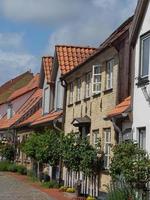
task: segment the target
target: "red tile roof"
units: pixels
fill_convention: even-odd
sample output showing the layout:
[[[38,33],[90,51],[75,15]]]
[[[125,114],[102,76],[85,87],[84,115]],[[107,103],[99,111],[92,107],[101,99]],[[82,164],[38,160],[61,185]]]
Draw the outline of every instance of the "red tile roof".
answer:
[[[90,47],[70,46],[64,45],[56,45],[56,51],[58,59],[59,67],[60,65],[61,74],[63,75],[70,71],[80,64],[91,55],[96,51],[96,48]]]
[[[52,68],[53,64],[53,57],[49,56],[46,56],[42,57],[42,63],[45,75],[45,76],[47,83],[50,83],[51,81]]]
[[[52,121],[58,118],[62,115],[63,112],[61,111],[56,111],[52,112],[46,115],[44,115],[36,120],[31,124],[32,126],[37,125],[38,125]]]
[[[131,96],[129,96],[129,97],[124,100],[124,101],[119,104],[109,113],[107,117],[109,118],[117,116],[121,114],[126,111],[127,111],[128,108],[129,110],[131,103]]]
[[[39,74],[36,74],[30,82],[25,86],[15,91],[8,99],[8,101],[11,101],[19,97],[20,96],[21,96],[37,88],[38,88],[39,84]]]
[[[32,115],[28,118],[18,124],[17,127],[25,126],[31,124],[32,123],[41,117],[42,113],[42,108],[39,109]]]
[[[9,128],[14,125],[15,125],[20,122],[22,118],[25,117],[26,114],[30,112],[30,110],[40,102],[42,98],[42,89],[37,89],[33,94],[25,103],[16,113],[11,119],[7,119],[7,116],[6,116],[0,120],[0,129],[2,129],[0,130]]]
[[[20,75],[13,79],[12,79],[4,84],[0,86],[0,104],[6,103],[7,100],[14,91],[23,87],[29,83],[33,77],[33,74],[32,73],[27,71],[27,72],[24,73]]]

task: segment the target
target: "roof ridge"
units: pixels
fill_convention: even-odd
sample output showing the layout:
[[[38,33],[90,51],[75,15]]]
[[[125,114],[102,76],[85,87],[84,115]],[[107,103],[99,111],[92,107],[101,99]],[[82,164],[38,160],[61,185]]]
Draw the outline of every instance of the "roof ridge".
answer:
[[[5,87],[5,85],[10,83],[16,80],[17,79],[18,79],[27,74],[28,74],[28,73],[33,75],[34,74],[29,71],[27,71],[23,73],[19,75],[18,75],[15,77],[5,82],[4,84],[0,85],[0,89],[1,87]]]
[[[70,48],[68,47],[75,48],[86,48],[93,49],[97,49],[97,47],[93,47],[88,45],[88,46],[83,45],[85,46],[77,45],[71,45],[59,44],[60,45],[55,45],[55,47],[66,47]]]
[[[107,40],[105,40],[101,43],[99,47],[102,47],[105,43],[106,45],[107,41],[109,41],[113,36],[119,32],[120,32],[120,30],[127,26],[133,19],[134,15],[131,16],[127,19],[117,28],[105,39]]]
[[[48,55],[44,55],[46,56],[42,56],[42,58],[54,58],[54,56]]]

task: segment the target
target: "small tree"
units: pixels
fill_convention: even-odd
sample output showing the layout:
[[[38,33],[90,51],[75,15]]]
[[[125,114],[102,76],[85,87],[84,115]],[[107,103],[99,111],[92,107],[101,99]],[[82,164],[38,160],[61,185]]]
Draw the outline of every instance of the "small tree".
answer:
[[[37,134],[33,133],[25,140],[27,141],[24,141],[21,145],[21,150],[29,157],[34,160],[37,160],[36,154],[37,150],[37,145],[39,136]]]
[[[150,162],[148,154],[142,149],[139,148],[138,145],[131,142],[125,143],[127,142],[123,142],[123,143],[116,145],[113,149],[114,156],[113,157],[110,168],[110,172],[113,179],[113,180],[117,180],[118,178],[118,176],[122,175],[125,179],[128,184],[133,188],[135,188],[144,187],[146,183],[148,183],[150,179]]]
[[[9,161],[14,161],[15,157],[15,148],[13,144],[1,144],[0,153],[1,157],[4,158]]]

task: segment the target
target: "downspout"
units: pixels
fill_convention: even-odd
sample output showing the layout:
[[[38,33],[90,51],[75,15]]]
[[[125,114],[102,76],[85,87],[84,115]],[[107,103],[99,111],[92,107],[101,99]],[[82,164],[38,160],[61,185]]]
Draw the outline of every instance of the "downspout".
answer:
[[[112,117],[111,120],[112,123],[116,132],[117,132],[119,136],[118,140],[119,138],[119,141],[117,141],[118,143],[122,141],[122,132],[118,125],[117,125],[114,117]]]
[[[58,119],[54,119],[56,120],[53,120],[53,124],[54,128],[60,132],[64,131],[58,127],[57,124],[56,124]]]
[[[62,129],[64,130],[64,126],[66,114],[66,110],[67,96],[67,84],[66,80],[63,79],[63,78],[59,79],[61,80],[61,84],[64,88],[64,93],[63,106],[63,111],[64,115],[63,113],[63,118],[62,123],[63,125]]]
[[[66,82],[67,81],[65,81],[61,78],[60,77],[61,83],[61,84],[65,89],[63,103],[63,111],[65,111],[65,109],[66,103],[65,105],[66,99],[66,94],[65,96],[66,92],[66,84],[67,86]],[[57,125],[57,121],[58,119],[54,120],[53,119],[53,124],[54,128],[60,132],[61,132],[64,130],[64,126],[63,124],[62,128],[61,130]],[[62,125],[64,121],[64,118],[62,121]]]

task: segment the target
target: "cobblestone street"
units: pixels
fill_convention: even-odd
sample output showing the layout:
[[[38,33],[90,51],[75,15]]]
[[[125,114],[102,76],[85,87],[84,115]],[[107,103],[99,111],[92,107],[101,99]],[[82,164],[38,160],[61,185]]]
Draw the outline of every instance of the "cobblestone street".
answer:
[[[15,178],[0,172],[0,200],[53,200],[55,199],[48,196],[48,195],[42,192],[37,189],[36,189],[31,186],[16,179]]]

